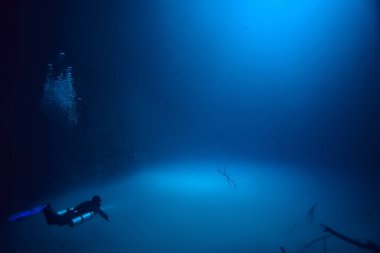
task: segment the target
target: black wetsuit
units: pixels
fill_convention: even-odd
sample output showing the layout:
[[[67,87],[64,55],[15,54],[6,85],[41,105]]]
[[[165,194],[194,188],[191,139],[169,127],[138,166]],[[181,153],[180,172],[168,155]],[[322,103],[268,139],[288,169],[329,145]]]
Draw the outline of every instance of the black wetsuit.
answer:
[[[100,207],[100,202],[92,201],[86,201],[81,203],[72,209],[67,209],[63,214],[59,214],[53,209],[52,209],[49,204],[43,211],[47,224],[52,225],[60,225],[58,226],[68,225],[72,226],[72,219],[80,216],[87,213],[92,212],[95,214],[99,214],[105,219],[109,221],[109,217],[108,216]]]
[[[89,201],[85,201],[76,206],[73,210],[74,213],[83,214],[88,212],[92,212],[97,213],[104,218],[104,219],[109,220],[109,218],[107,214],[102,210],[101,210],[99,202]]]

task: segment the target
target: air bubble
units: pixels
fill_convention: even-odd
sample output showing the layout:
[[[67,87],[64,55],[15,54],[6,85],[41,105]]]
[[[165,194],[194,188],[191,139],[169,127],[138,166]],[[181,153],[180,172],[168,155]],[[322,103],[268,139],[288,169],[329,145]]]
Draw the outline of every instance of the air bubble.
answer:
[[[48,64],[48,68],[47,73],[46,80],[44,84],[43,96],[41,102],[43,108],[46,113],[50,119],[57,121],[61,121],[62,119],[70,125],[74,125],[78,124],[79,115],[77,103],[76,93],[74,87],[74,81],[72,75],[72,67],[70,66],[66,67],[63,65],[65,54],[64,52],[60,52],[58,58],[58,66],[54,67],[54,64]]]

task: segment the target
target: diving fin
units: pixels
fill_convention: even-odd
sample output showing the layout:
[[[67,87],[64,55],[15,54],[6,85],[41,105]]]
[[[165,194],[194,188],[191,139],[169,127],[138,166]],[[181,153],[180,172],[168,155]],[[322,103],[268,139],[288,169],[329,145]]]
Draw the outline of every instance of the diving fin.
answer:
[[[43,204],[41,205],[35,207],[35,208],[28,210],[13,214],[14,215],[9,216],[8,221],[14,222],[20,220],[34,215],[39,213],[45,209],[48,205],[47,204]]]

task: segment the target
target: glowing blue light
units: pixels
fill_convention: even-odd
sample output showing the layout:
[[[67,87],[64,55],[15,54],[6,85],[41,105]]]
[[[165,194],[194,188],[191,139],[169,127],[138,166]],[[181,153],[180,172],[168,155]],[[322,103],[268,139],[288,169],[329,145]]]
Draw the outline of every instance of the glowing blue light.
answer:
[[[232,99],[231,103],[237,104],[245,98],[249,101],[260,99],[266,101],[271,101],[271,106],[283,101],[289,104],[297,105],[320,99],[314,95],[320,91],[345,84],[342,80],[351,72],[355,70],[355,63],[367,53],[362,49],[369,48],[378,31],[374,1],[368,0],[339,0],[329,1],[303,0],[284,0],[206,1],[196,0],[189,3],[173,3],[166,5],[158,23],[166,52],[167,58],[176,63],[177,72],[192,84],[198,96],[208,101],[221,99],[225,101],[226,96]]]
[[[199,193],[203,194],[217,191],[222,188],[228,187],[223,178],[217,173],[216,169],[205,164],[183,164],[180,163],[176,164],[168,165],[156,169],[143,172],[140,176],[146,180],[151,181],[153,187],[157,190],[162,191],[188,193],[194,194]]]

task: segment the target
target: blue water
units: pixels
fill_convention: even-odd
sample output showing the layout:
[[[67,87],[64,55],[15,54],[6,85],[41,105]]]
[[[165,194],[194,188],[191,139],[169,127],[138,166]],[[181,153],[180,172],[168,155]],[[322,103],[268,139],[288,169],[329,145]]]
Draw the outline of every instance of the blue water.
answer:
[[[53,1],[40,0],[32,3],[24,0],[17,8],[17,58],[15,64],[17,80],[0,104],[7,145],[10,177],[0,177],[0,186],[6,189],[5,208],[0,213],[8,216],[49,202],[55,210],[63,210],[90,199],[96,194],[102,197],[104,210],[110,217],[109,223],[98,215],[74,228],[47,225],[41,213],[15,222],[4,222],[5,240],[10,252],[55,252],[217,253],[280,252],[281,245],[289,253],[361,252],[357,248],[333,235],[304,249],[311,241],[326,235],[319,223],[326,224],[341,233],[364,243],[369,240],[380,245],[380,171],[380,104],[380,4],[374,0],[177,0]]]

